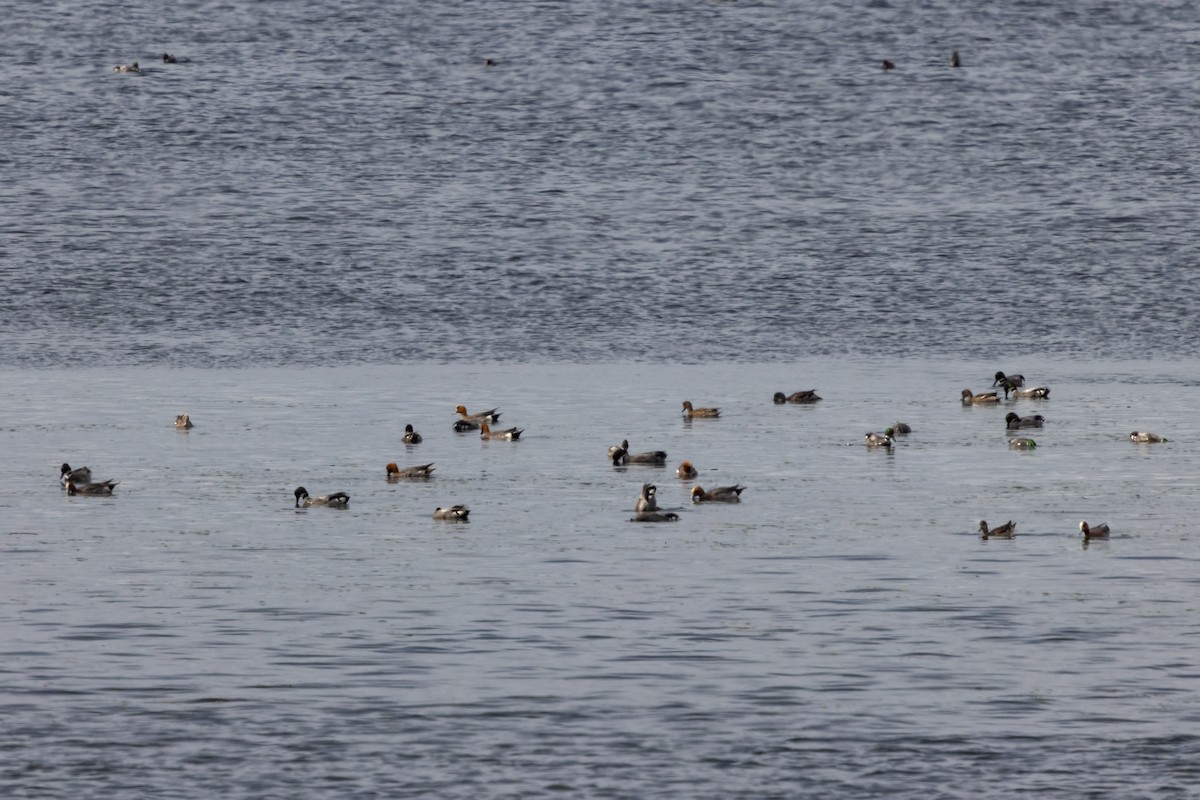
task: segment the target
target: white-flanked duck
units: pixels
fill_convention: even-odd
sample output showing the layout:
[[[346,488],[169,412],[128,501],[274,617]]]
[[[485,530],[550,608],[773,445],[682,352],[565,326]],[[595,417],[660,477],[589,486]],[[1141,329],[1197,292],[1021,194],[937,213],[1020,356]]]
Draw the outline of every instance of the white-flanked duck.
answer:
[[[687,480],[695,479],[698,475],[698,471],[690,461],[684,460],[680,465],[676,471],[677,477]]]
[[[740,502],[740,495],[747,487],[739,485],[718,487],[706,492],[702,487],[696,486],[692,489],[691,498],[693,503],[714,502],[736,503]]]
[[[1050,388],[1046,386],[1037,386],[1039,387],[1021,388],[1013,388],[1012,393],[1014,399],[1019,398],[1048,399],[1050,392]]]
[[[682,413],[686,419],[699,418],[716,418],[720,416],[720,412],[719,408],[711,407],[694,408],[691,401],[684,400],[682,405],[683,409]]]
[[[64,462],[61,466],[60,471],[60,482],[64,489],[67,484],[73,482],[79,485],[91,482],[92,476],[91,470],[87,467],[81,467],[76,469],[72,469],[69,464]]]
[[[1084,539],[1101,538],[1108,538],[1110,534],[1110,529],[1107,523],[1094,526],[1090,526],[1086,521],[1080,521],[1079,527]]]
[[[404,444],[417,444],[424,440],[421,434],[415,431],[413,425],[407,424],[405,427],[405,433],[403,437]]]
[[[403,479],[412,479],[429,478],[434,470],[434,465],[432,462],[426,465],[410,466],[401,470],[396,463],[390,463],[386,465],[387,475],[387,480],[392,481]]]
[[[121,73],[140,73],[141,69],[136,61],[130,64],[121,64],[117,65],[112,69],[116,72]]]
[[[1157,443],[1170,441],[1166,438],[1155,433],[1142,431],[1135,431],[1130,434],[1129,438],[1131,442],[1140,443]]]
[[[658,508],[656,500],[656,486],[648,483],[644,483],[639,497],[635,505],[635,512],[639,513],[656,511]]]
[[[1040,428],[1044,427],[1044,418],[1041,414],[1025,417],[1021,417],[1014,412],[1008,412],[1005,417],[1007,429],[1011,430],[1023,428]]]
[[[787,396],[784,392],[776,392],[773,397],[774,404],[780,404],[789,403],[796,404],[813,403],[821,400],[822,398],[816,394],[816,390],[804,390],[794,392]]]
[[[667,458],[667,451],[650,451],[633,454],[628,452],[629,445],[628,440],[623,440],[621,444],[609,448],[609,455],[613,464],[617,466],[628,464],[643,464],[659,466],[665,465]]]
[[[892,447],[894,443],[894,429],[889,427],[883,433],[869,432],[864,435],[865,442],[868,447]]]
[[[488,422],[480,422],[480,431],[481,439],[486,440],[498,440],[513,441],[518,440],[524,430],[516,427],[495,431],[491,430]]]
[[[344,492],[338,492],[328,495],[315,497],[311,497],[305,488],[301,486],[296,489],[294,493],[296,499],[295,506],[300,507],[320,506],[337,507],[343,508],[347,507],[350,499],[349,495]]]
[[[437,520],[461,522],[468,522],[469,508],[461,504],[457,504],[449,507],[439,507],[433,513],[433,519]]]
[[[193,428],[194,426],[188,414],[177,414],[174,425],[176,429],[189,430]]]
[[[988,391],[980,393],[974,393],[969,389],[963,389],[961,395],[963,405],[986,404],[998,403],[999,399],[996,391]]]
[[[66,483],[66,488],[69,495],[101,496],[112,495],[113,489],[119,482],[110,479],[109,481],[78,484],[70,481]]]
[[[1008,446],[1013,449],[1033,449],[1037,447],[1037,444],[1035,440],[1031,438],[1010,438],[1008,441]]]
[[[989,529],[986,521],[981,520],[979,527],[981,538],[986,539],[990,537],[999,538],[1012,538],[1015,533],[1016,523],[1011,520],[1004,524],[993,529]]]

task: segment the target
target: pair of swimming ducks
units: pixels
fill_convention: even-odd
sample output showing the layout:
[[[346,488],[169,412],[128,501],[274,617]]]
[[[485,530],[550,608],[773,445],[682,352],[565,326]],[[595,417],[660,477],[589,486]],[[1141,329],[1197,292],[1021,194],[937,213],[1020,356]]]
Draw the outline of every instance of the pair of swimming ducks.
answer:
[[[1015,535],[1016,523],[1011,520],[1004,524],[995,528],[989,528],[987,522],[981,520],[979,526],[980,535],[982,539],[995,538],[1011,538]],[[1110,532],[1110,526],[1106,523],[1091,527],[1086,521],[1079,522],[1079,528],[1085,540],[1092,539],[1109,538]]]
[[[351,497],[346,492],[338,492],[328,495],[312,497],[302,485],[295,490],[295,507],[323,507],[347,508]],[[438,507],[431,517],[436,520],[467,522],[469,517],[470,509],[464,505],[457,504],[449,507]],[[389,479],[392,475],[395,464],[389,464]],[[433,465],[427,465],[426,469],[430,469]]]
[[[463,432],[473,430],[479,430],[481,439],[485,441],[497,440],[502,441],[517,441],[525,429],[515,427],[497,430],[492,430],[491,425],[496,423],[500,415],[498,409],[492,409],[471,415],[463,405],[457,405],[456,412],[461,417],[453,423],[453,427],[456,432]]]
[[[112,496],[113,488],[120,482],[113,480],[93,482],[91,470],[86,466],[73,469],[65,461],[60,467],[60,483],[67,491],[68,495],[103,496]]]
[[[679,517],[676,513],[659,511],[656,498],[657,487],[649,483],[644,483],[634,509],[636,515],[630,520],[637,522],[669,522],[678,521]],[[740,495],[747,487],[738,485],[720,487],[707,491],[700,486],[692,487],[691,498],[693,503],[713,502],[740,503]]]
[[[114,72],[123,73],[137,74],[143,72],[137,61],[127,64],[119,64],[114,67]],[[162,54],[162,63],[178,63],[178,57],[167,53]]]

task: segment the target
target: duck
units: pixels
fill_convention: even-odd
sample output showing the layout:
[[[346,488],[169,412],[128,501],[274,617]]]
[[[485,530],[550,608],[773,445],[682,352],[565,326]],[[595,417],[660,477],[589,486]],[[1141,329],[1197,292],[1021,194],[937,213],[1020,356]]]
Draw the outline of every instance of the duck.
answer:
[[[786,396],[784,392],[775,392],[773,399],[775,404],[791,403],[796,404],[808,403],[820,401],[822,398],[816,394],[815,390],[804,390],[794,392]]]
[[[1108,538],[1110,534],[1109,524],[1105,523],[1095,526],[1091,526],[1085,521],[1079,522],[1079,528],[1085,540],[1095,538]]]
[[[684,460],[676,471],[677,478],[686,479],[693,479],[697,477],[698,471],[690,461]]]
[[[623,440],[620,446],[609,447],[610,459],[615,466],[631,464],[665,465],[667,458],[667,451],[650,451],[633,454],[628,453],[628,440]]]
[[[1049,397],[1050,392],[1050,388],[1045,386],[1037,386],[1039,387],[1021,388],[1012,388],[1012,394],[1014,398],[1022,398],[1045,399]]]
[[[423,441],[423,438],[420,433],[416,432],[411,424],[406,424],[403,438],[404,444],[417,444]]]
[[[480,423],[474,420],[460,419],[453,422],[453,429],[457,432],[463,432],[479,430]]]
[[[464,505],[459,504],[448,507],[440,507],[434,510],[432,518],[435,520],[467,522],[470,509]]]
[[[136,61],[130,64],[121,64],[117,65],[113,68],[115,72],[122,73],[140,73],[141,69]]]
[[[296,489],[294,493],[296,499],[295,506],[297,507],[324,506],[344,508],[348,506],[350,496],[344,492],[338,492],[328,495],[315,497],[311,497],[305,488],[301,486]]]
[[[87,467],[81,467],[73,470],[68,463],[64,462],[61,466],[60,471],[60,482],[65,489],[67,483],[85,484],[90,483],[92,476],[92,471]]]
[[[696,486],[692,489],[691,498],[693,503],[710,502],[717,502],[736,503],[740,502],[740,494],[747,487],[738,485],[718,487],[706,492],[702,487]]]
[[[464,405],[458,405],[455,409],[462,419],[474,422],[477,424],[481,423],[496,424],[501,413],[496,408],[474,414],[469,414]]]
[[[956,68],[961,67],[961,60],[958,51],[954,50],[952,53],[950,61],[950,66]]]
[[[891,61],[887,59],[883,59],[881,65],[883,70],[887,71],[895,69],[895,64]]]
[[[1019,374],[1007,375],[1001,371],[996,371],[994,378],[993,387],[999,387],[1004,390],[1006,400],[1010,391],[1023,387],[1025,384],[1025,380],[1024,376]]]
[[[676,513],[651,511],[652,512],[644,512],[636,513],[634,517],[629,521],[640,522],[674,522],[679,520],[679,517]]]
[[[912,432],[911,426],[906,423],[897,421],[892,427],[894,434],[899,435],[905,435]]]
[[[101,496],[112,495],[113,489],[119,482],[110,480],[102,482],[88,482],[78,484],[72,481],[66,482],[66,488],[69,495]]]
[[[423,465],[413,466],[400,469],[396,463],[390,463],[386,465],[387,475],[387,480],[394,481],[401,479],[416,478],[429,478],[434,470],[434,463]]]
[[[984,404],[998,403],[999,399],[996,391],[986,391],[978,394],[974,393],[969,389],[963,389],[961,395],[963,405]]]
[[[1035,440],[1031,438],[1010,438],[1008,441],[1008,446],[1013,449],[1033,449],[1037,447],[1037,444]]]
[[[893,428],[887,428],[882,434],[873,432],[869,432],[865,434],[865,442],[868,447],[886,447],[890,448],[894,443],[894,432]]]
[[[1022,428],[1042,428],[1044,425],[1044,418],[1041,414],[1025,417],[1021,417],[1014,412],[1010,412],[1005,416],[1006,424],[1006,428],[1010,430]]]
[[[192,423],[188,414],[178,414],[175,419],[175,428],[183,430],[191,430],[195,425]]]
[[[1157,443],[1170,441],[1167,438],[1151,432],[1135,431],[1130,434],[1129,438],[1131,442],[1140,443]]]
[[[635,512],[639,513],[656,511],[658,508],[656,500],[656,486],[649,483],[644,483],[639,497],[635,505]]]
[[[683,416],[688,419],[697,418],[717,418],[720,414],[719,408],[710,407],[694,408],[691,401],[683,401]]]
[[[986,521],[981,521],[979,527],[981,538],[986,539],[990,537],[1003,538],[1012,538],[1015,533],[1016,523],[1010,520],[1008,522],[994,529],[989,530]]]
[[[518,440],[524,429],[516,428],[516,427],[495,431],[491,430],[488,422],[480,422],[480,435],[482,440],[500,440],[513,441]]]
[[[166,53],[165,52],[162,56],[163,63],[177,63],[178,59],[173,55]]]

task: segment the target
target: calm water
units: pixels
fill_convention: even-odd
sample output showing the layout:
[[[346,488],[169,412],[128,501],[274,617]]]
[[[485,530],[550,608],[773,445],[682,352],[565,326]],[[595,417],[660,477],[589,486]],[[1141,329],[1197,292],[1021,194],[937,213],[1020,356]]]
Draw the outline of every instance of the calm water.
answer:
[[[1184,297],[1197,257],[1197,5],[689,2],[339,3],[6,4],[0,34],[0,470],[0,713],[0,794],[16,797],[614,797],[1200,797],[1195,479],[1196,315]],[[961,408],[959,391],[985,388],[998,368],[1053,386],[1051,400],[1010,406],[1049,419],[1034,453],[1007,450],[1002,408]],[[449,429],[454,405],[504,408],[503,422],[528,427],[524,442],[487,444]],[[748,484],[741,506],[693,508],[672,468],[684,457],[697,462],[701,485]],[[63,459],[121,481],[114,499],[67,498],[54,481]],[[613,469],[603,452],[618,440],[671,453],[671,469]],[[682,521],[659,526],[627,522],[645,479]],[[348,511],[292,508],[295,486],[351,493]],[[893,453],[867,451],[860,437],[902,418],[916,429]],[[427,483],[386,484],[386,462],[438,464]],[[773,407],[771,393],[816,387],[827,399],[815,407]],[[979,540],[978,519],[1019,521],[1015,541]],[[680,400],[724,407],[722,420],[681,423]],[[469,525],[433,523],[432,509],[458,501],[474,509]],[[1113,540],[1081,546],[1078,520],[1111,523]],[[1171,443],[1136,447],[1124,439],[1134,428],[1160,431]],[[399,443],[406,421],[427,436],[413,451]],[[170,427],[180,411],[198,422],[189,434]],[[136,59],[142,76],[111,71]]]

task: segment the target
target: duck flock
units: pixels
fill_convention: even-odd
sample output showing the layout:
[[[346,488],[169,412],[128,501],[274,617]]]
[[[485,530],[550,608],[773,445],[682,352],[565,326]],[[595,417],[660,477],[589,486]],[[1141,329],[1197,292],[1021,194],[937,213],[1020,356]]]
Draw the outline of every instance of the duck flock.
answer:
[[[1004,398],[1046,400],[1051,395],[1049,386],[1026,386],[1024,375],[995,372],[992,389],[977,393],[968,388],[961,391],[961,401],[964,406],[994,406],[1000,403],[1000,391]],[[452,428],[456,433],[477,432],[484,441],[519,441],[525,429],[517,427],[496,428],[501,414],[498,407],[470,414],[464,405],[458,405]],[[93,481],[92,471],[87,467],[73,468],[66,461],[60,467],[60,481],[69,496],[112,496],[119,480]],[[657,502],[657,485],[647,482],[642,485],[631,522],[674,522],[680,519],[678,514],[661,510]],[[614,466],[641,465],[664,467],[669,458],[663,449],[632,453],[627,439],[608,448],[608,458]],[[739,503],[746,486],[734,484],[707,489],[696,484],[690,494],[693,503]],[[295,507],[347,508],[351,497],[343,491],[313,497],[304,486],[294,489]],[[434,462],[401,468],[397,463],[388,463],[385,468],[387,482],[430,479],[435,469]],[[872,448],[893,448],[898,435],[912,434],[911,425],[898,421],[881,432],[869,432],[864,435],[865,446]],[[1014,431],[1044,427],[1046,420],[1042,414],[1022,416],[1010,411],[1005,416],[1006,430]],[[776,392],[772,400],[776,405],[817,403],[822,400],[814,389],[790,393]],[[720,409],[715,407],[697,407],[688,399],[681,404],[685,421],[720,419]],[[433,520],[467,522],[471,510],[461,503],[434,509]],[[994,528],[984,520],[979,523],[980,538],[1013,538],[1017,525],[1012,519]],[[1110,533],[1108,524],[1091,525],[1081,520],[1079,529],[1084,539],[1107,538]],[[1169,441],[1166,437],[1147,431],[1133,431],[1128,438],[1135,443],[1159,443]],[[695,480],[699,474],[691,461],[683,460],[674,473],[682,480]],[[1032,438],[1021,436],[1008,439],[1009,448],[1026,450],[1037,448],[1037,442]],[[424,437],[407,423],[403,437],[405,445],[419,445]],[[195,427],[188,414],[178,414],[174,424],[177,429],[187,431]]]

